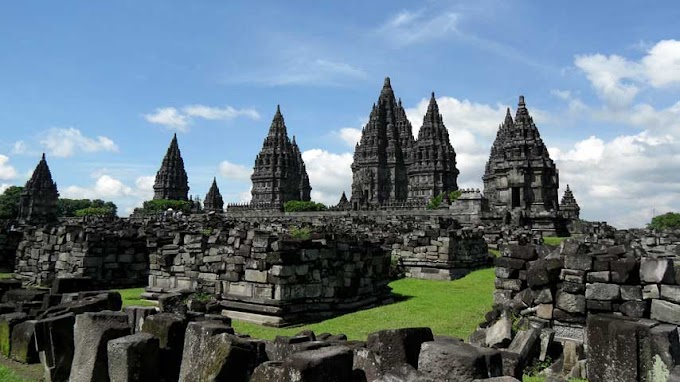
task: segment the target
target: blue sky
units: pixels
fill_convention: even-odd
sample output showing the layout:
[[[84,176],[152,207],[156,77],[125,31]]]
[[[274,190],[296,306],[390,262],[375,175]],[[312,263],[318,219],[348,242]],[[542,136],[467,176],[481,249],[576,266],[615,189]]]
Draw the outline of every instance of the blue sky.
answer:
[[[295,135],[309,169],[314,199],[329,203],[337,201],[342,190],[349,190],[351,151],[386,76],[390,76],[396,95],[401,97],[415,130],[420,127],[430,92],[434,90],[458,156],[461,186],[481,188],[482,169],[498,124],[503,120],[505,107],[515,108],[518,95],[522,94],[559,168],[562,191],[569,182],[586,218],[609,221],[619,226],[642,226],[656,213],[680,209],[680,36],[677,30],[680,6],[670,0],[644,4],[638,2],[444,1],[241,2],[197,1],[37,2],[3,2],[0,12],[0,188],[24,184],[44,150],[62,196],[100,198],[117,202],[123,215],[152,195],[150,187],[173,132],[177,132],[190,180],[190,194],[204,196],[214,175],[226,200],[236,202],[247,199],[252,164],[279,103],[291,135]]]

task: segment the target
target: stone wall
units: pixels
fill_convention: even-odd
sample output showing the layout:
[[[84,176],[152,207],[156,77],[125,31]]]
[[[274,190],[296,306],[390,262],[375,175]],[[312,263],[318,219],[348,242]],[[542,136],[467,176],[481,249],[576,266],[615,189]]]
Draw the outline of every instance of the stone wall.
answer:
[[[644,380],[654,373],[650,362],[658,362],[654,367],[670,371],[680,361],[677,328],[680,323],[680,232],[655,233],[646,231],[619,231],[565,241],[559,248],[553,248],[537,245],[508,245],[495,262],[495,280],[494,305],[502,311],[511,312],[515,320],[527,320],[534,328],[549,328],[557,340],[589,344],[588,375],[590,381],[620,380],[611,376],[625,375],[625,371],[612,371],[610,367],[596,364],[607,357],[614,359],[622,357],[619,351],[628,350],[631,363],[642,362],[636,372],[645,373],[628,380]],[[659,336],[673,334],[671,350],[667,348],[657,361],[645,350],[629,344],[646,341],[661,349],[665,346],[656,339],[644,339],[657,332]],[[603,327],[607,328],[609,335],[599,334]],[[620,338],[615,333],[633,333]],[[495,323],[489,322],[485,326],[494,327]]]
[[[4,224],[0,221],[0,272],[11,272],[14,268],[14,262],[17,248],[22,238],[21,232],[13,230],[12,222],[8,222]]]
[[[222,296],[222,304],[230,317],[238,318],[277,326],[324,317],[378,304],[391,297],[388,289],[390,260],[389,252],[381,248],[380,243],[346,235],[314,234],[311,238],[303,240],[254,228],[250,224],[229,222],[218,227],[174,232],[149,240],[150,260],[149,291],[160,292],[185,289]]]
[[[101,221],[74,223],[65,223],[61,225],[50,225],[38,227],[23,227],[22,232],[22,239],[17,248],[14,271],[17,277],[29,282],[43,286],[50,285],[54,279],[60,277],[87,276],[108,287],[146,286],[149,266],[145,235],[123,220],[109,222]]]

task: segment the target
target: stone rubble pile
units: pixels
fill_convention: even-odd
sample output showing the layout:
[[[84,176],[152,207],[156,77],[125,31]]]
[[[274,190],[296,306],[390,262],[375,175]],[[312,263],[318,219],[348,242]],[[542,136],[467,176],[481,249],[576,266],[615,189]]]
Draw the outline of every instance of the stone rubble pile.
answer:
[[[669,233],[658,234],[645,231],[609,231],[563,242],[558,248],[536,245],[508,244],[495,262],[495,276],[494,309],[471,337],[471,342],[501,349],[505,374],[518,376],[525,368],[550,357],[555,363],[546,372],[572,377],[588,378],[590,382],[611,381],[663,380],[673,373],[680,375],[680,346],[677,327],[680,323],[680,235]],[[627,368],[614,367],[617,361],[633,365]]]

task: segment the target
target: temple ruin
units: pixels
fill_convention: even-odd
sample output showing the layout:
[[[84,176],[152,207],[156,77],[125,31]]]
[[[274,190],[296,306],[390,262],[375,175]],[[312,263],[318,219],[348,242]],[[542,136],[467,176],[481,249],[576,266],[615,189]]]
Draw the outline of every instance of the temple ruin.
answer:
[[[23,223],[34,224],[53,222],[57,220],[57,204],[59,195],[56,183],[53,181],[51,173],[45,158],[45,154],[43,154],[30,179],[27,181],[21,194],[19,206],[19,221]]]
[[[188,177],[184,167],[184,164],[178,144],[176,134],[175,134],[167,150],[167,152],[157,173],[153,187],[154,191],[154,195],[153,199],[158,200],[160,199],[188,201],[188,194],[189,188],[188,181]]]

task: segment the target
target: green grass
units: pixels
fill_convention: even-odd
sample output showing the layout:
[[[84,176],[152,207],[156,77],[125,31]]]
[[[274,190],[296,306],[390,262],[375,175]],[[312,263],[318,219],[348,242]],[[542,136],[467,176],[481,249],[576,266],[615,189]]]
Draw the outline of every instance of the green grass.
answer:
[[[393,292],[406,298],[399,302],[348,314],[312,324],[286,328],[272,328],[234,320],[233,327],[237,332],[247,334],[257,338],[272,339],[277,335],[293,335],[303,330],[312,330],[318,333],[326,332],[334,334],[345,333],[350,339],[365,340],[368,334],[383,329],[426,326],[431,328],[435,335],[444,335],[467,338],[483,319],[486,312],[490,310],[492,303],[492,293],[494,289],[494,272],[493,267],[476,271],[461,279],[453,281],[437,281],[410,279],[403,279],[390,283]]]
[[[488,249],[488,252],[494,256],[497,257],[501,257],[501,253],[500,250],[496,249]]]
[[[9,368],[3,365],[0,365],[0,381],[5,382],[31,382],[30,380],[19,377],[16,373]]]
[[[524,375],[522,379],[523,382],[545,382],[546,378],[542,376],[532,376]],[[581,379],[570,379],[569,382],[588,382],[587,380]]]
[[[157,304],[151,301],[146,300],[142,299],[140,295],[146,290],[143,288],[131,288],[129,289],[118,289],[117,291],[120,293],[123,300],[123,307],[130,306],[156,306]]]
[[[6,279],[13,278],[14,276],[14,274],[12,273],[0,273],[0,279]]]
[[[548,237],[543,237],[544,243],[544,244],[554,246],[558,246],[565,240],[569,238],[570,237],[564,237],[546,236]]]

